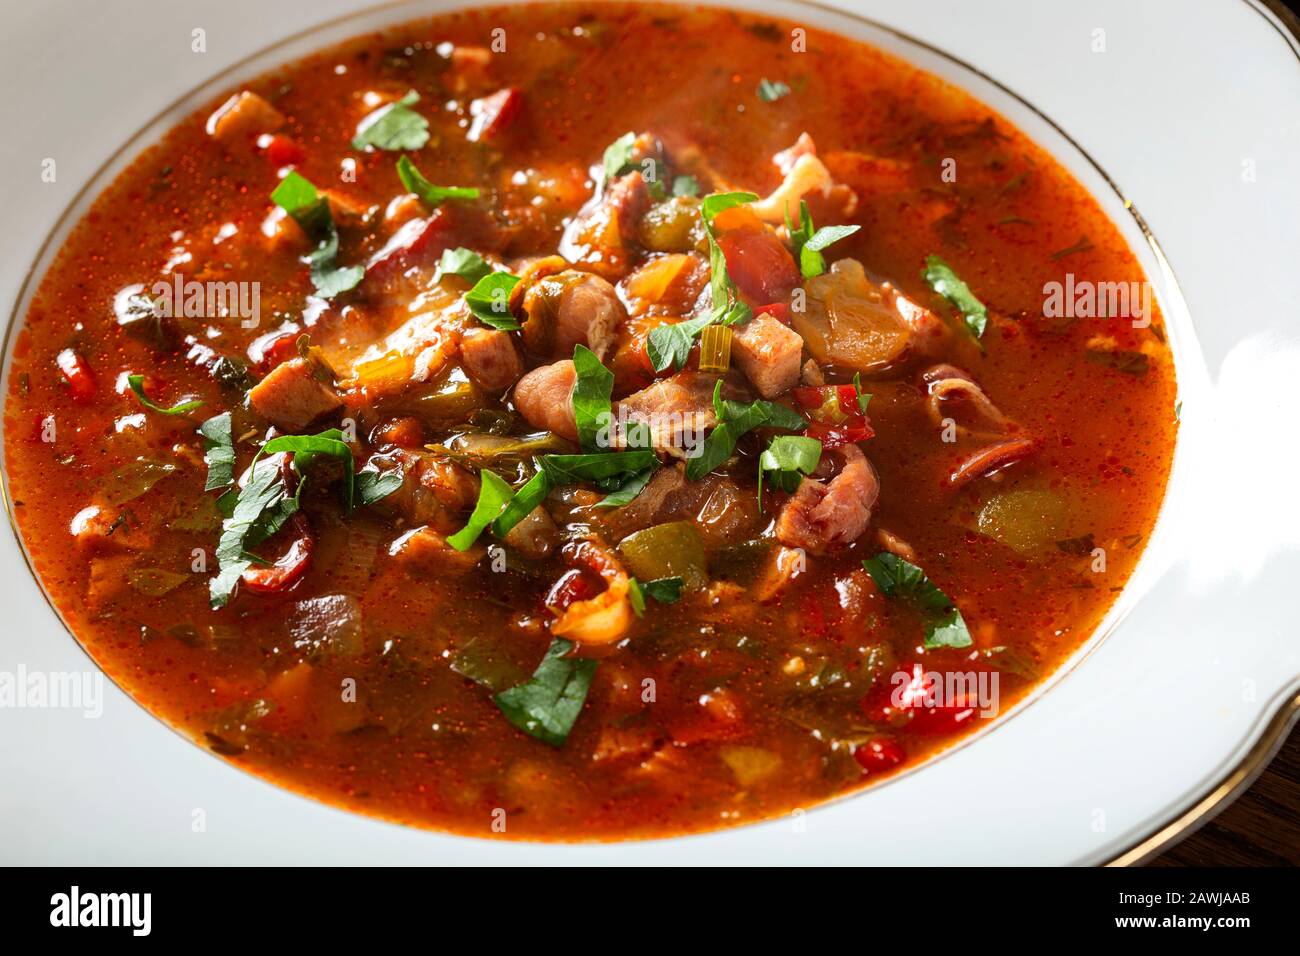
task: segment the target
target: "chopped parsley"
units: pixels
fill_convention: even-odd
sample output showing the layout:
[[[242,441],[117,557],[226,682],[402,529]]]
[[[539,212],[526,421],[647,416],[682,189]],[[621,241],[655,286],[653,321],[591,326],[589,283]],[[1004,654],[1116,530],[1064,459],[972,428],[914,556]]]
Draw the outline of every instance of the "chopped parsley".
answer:
[[[144,391],[143,384],[143,375],[137,374],[129,374],[127,380],[130,388],[142,405],[149,410],[166,415],[183,415],[195,410],[205,404],[202,400],[195,398],[184,400],[167,409],[158,405],[148,398]]]
[[[529,680],[495,695],[494,702],[512,724],[529,735],[557,747],[564,744],[583,707],[597,664],[595,660],[568,657],[575,644],[562,638],[554,638],[548,648],[543,659]]]
[[[926,267],[922,274],[925,280],[935,292],[946,299],[961,312],[966,327],[977,340],[983,337],[988,319],[987,308],[971,291],[965,282],[958,277],[947,263],[937,255],[931,255],[926,257]]]
[[[440,258],[434,278],[435,283],[446,274],[456,275],[474,284],[492,272],[492,266],[478,253],[463,247],[452,249],[445,249]]]
[[[514,331],[522,328],[510,311],[509,301],[510,293],[521,280],[518,276],[505,272],[492,272],[480,278],[464,296],[467,307],[484,325],[503,331]]]
[[[573,360],[576,376],[571,399],[581,449],[589,452],[599,450],[602,446],[598,443],[602,432],[605,437],[604,448],[611,448],[613,419],[611,399],[614,377],[591,350],[579,343],[574,349]]]
[[[757,96],[765,102],[771,103],[791,94],[791,86],[781,81],[771,81],[764,77],[760,81],[757,88]]]
[[[790,494],[797,490],[803,476],[811,475],[819,465],[823,449],[820,441],[812,437],[793,435],[784,435],[773,438],[768,447],[759,457],[759,470],[758,493],[761,508],[763,482],[766,475],[769,483]]]
[[[740,437],[757,427],[770,427],[794,431],[807,427],[807,419],[783,405],[761,400],[748,404],[721,399],[721,379],[715,385],[713,404],[718,423],[705,440],[698,454],[687,461],[686,477],[691,480],[699,480],[714,470],[731,456]]]
[[[787,211],[786,226],[794,248],[795,257],[799,263],[802,276],[806,279],[823,274],[826,270],[826,263],[822,251],[832,244],[858,231],[861,227],[857,225],[845,226],[831,226],[815,229],[806,200],[800,200],[800,223],[797,228],[790,220]]]
[[[429,141],[428,122],[423,116],[411,109],[421,98],[413,89],[399,100],[375,111],[365,118],[359,126],[351,143],[353,148],[359,150],[370,148],[388,151],[421,150]]]
[[[424,177],[412,161],[403,155],[397,162],[396,166],[399,177],[404,187],[431,207],[436,207],[446,200],[471,200],[479,197],[480,189],[473,187],[447,187],[437,186]]]
[[[295,171],[291,171],[272,192],[271,199],[287,213],[317,245],[316,249],[306,257],[315,291],[322,297],[328,299],[355,287],[364,278],[365,270],[361,265],[343,267],[337,264],[339,240],[337,229],[332,217],[327,197],[319,194],[314,184]]]
[[[862,563],[886,597],[904,599],[915,607],[926,617],[924,645],[928,650],[943,647],[962,648],[972,645],[972,638],[960,611],[949,597],[930,581],[921,568],[889,552],[882,552],[872,558],[864,559]]]

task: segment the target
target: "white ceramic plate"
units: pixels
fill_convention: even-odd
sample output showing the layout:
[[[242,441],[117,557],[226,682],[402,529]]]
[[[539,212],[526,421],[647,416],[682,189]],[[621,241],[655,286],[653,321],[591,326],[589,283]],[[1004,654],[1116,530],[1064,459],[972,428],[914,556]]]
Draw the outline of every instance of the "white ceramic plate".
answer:
[[[1295,273],[1300,202],[1300,42],[1257,0],[1106,0],[1082,6],[1011,0],[852,3],[857,18],[797,2],[745,0],[737,4],[866,40],[966,88],[1048,149],[1099,199],[1147,269],[1169,325],[1183,401],[1183,422],[1167,504],[1139,570],[1102,628],[1071,662],[1010,715],[940,759],[874,789],[786,819],[695,837],[600,846],[520,844],[451,837],[392,826],[318,805],[243,774],[175,735],[109,683],[97,720],[73,710],[0,708],[0,861],[36,863],[384,862],[389,863],[1087,863],[1141,858],[1220,805],[1265,760],[1300,706],[1300,654],[1294,634],[1292,592],[1300,575],[1300,512],[1292,493],[1298,462],[1290,397],[1300,373],[1300,278]],[[7,186],[0,240],[0,304],[20,306],[69,224],[126,159],[205,97],[176,99],[222,71],[221,88],[340,38],[465,3],[426,0],[371,9],[302,37],[300,31],[360,8],[348,0],[230,0],[200,9],[156,0],[123,0],[94,6],[70,0],[21,5],[0,7],[0,80],[11,93],[0,106],[0,178]],[[0,540],[0,593],[4,601],[0,672],[85,672],[90,664],[43,599],[12,536]],[[56,159],[57,181],[42,182],[42,162]],[[206,53],[191,49],[194,29],[205,30]],[[295,38],[250,62],[247,56],[289,36]]]

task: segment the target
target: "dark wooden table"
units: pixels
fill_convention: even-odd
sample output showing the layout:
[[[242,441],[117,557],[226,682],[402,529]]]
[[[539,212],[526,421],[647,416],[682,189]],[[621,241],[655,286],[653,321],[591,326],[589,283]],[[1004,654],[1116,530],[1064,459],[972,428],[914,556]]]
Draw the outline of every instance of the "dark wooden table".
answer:
[[[1300,729],[1296,729],[1265,771],[1245,793],[1200,830],[1151,861],[1150,866],[1300,866]]]

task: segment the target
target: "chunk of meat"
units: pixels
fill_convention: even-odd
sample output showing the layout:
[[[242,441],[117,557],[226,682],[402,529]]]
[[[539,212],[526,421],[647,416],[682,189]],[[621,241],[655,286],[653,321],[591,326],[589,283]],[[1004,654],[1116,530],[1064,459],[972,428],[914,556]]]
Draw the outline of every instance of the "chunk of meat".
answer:
[[[528,317],[521,328],[526,348],[534,354],[549,357],[572,356],[576,344],[585,345],[603,360],[614,344],[618,331],[628,316],[613,286],[600,276],[570,270],[543,277],[529,288],[523,299],[523,309]]]
[[[208,118],[205,129],[208,134],[227,145],[252,138],[260,134],[273,132],[283,126],[286,118],[261,96],[247,91],[241,91],[228,99]]]
[[[471,328],[464,333],[460,341],[460,352],[464,371],[479,387],[489,392],[502,392],[517,380],[523,371],[523,365],[509,333],[499,330],[483,328]]]
[[[308,364],[300,356],[278,365],[248,393],[249,401],[256,412],[283,430],[297,433],[321,416],[342,406],[342,401],[333,387],[315,378]]]
[[[572,360],[566,359],[550,365],[540,366],[526,373],[517,383],[514,390],[514,403],[520,414],[535,427],[545,429],[572,441],[579,440],[572,403],[572,393],[577,376]]]
[[[757,498],[750,489],[744,489],[729,477],[711,474],[695,482],[685,479],[683,465],[659,469],[641,493],[628,504],[616,509],[591,509],[590,518],[611,538],[620,540],[651,526],[685,520],[693,521],[706,549],[723,548],[756,535],[765,519],[759,514]]]
[[[693,371],[685,370],[629,395],[616,405],[615,416],[618,420],[638,421],[648,425],[655,448],[678,457],[688,457],[704,441],[706,432],[717,423],[713,406],[714,376]],[[723,398],[739,398],[744,394],[730,382],[724,381]]]
[[[586,203],[566,228],[559,246],[559,253],[568,261],[610,279],[616,280],[626,274],[631,265],[632,257],[628,247],[636,239],[639,220],[650,207],[648,187],[638,171],[628,173],[605,184],[605,188]]]
[[[839,474],[824,484],[810,478],[804,478],[793,496],[786,502],[776,522],[776,535],[782,544],[816,554],[853,542],[866,530],[879,492],[879,482],[872,465],[854,444],[843,447],[844,464]]]
[[[540,559],[548,556],[559,541],[559,532],[554,521],[544,507],[539,505],[509,530],[503,540],[511,548],[531,558]]]
[[[486,549],[482,542],[478,542],[465,551],[459,551],[448,544],[444,536],[428,527],[419,527],[404,534],[391,543],[388,554],[411,571],[439,575],[462,575],[472,570],[482,558]]]
[[[798,383],[800,377],[803,342],[802,338],[782,322],[764,313],[734,330],[731,346],[733,359],[762,398],[770,399],[786,391]]]
[[[383,499],[380,508],[399,515],[412,525],[427,525],[441,533],[454,533],[464,525],[463,514],[474,507],[479,493],[479,478],[467,469],[445,457],[421,450],[402,450],[372,457],[367,464],[385,472],[396,464],[403,477],[403,485]]]

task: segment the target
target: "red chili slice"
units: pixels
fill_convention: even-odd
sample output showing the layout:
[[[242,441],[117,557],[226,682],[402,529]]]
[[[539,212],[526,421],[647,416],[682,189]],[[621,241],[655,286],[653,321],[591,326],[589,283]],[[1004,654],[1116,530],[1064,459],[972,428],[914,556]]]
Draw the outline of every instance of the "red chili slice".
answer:
[[[874,430],[867,416],[858,406],[856,389],[852,385],[811,386],[794,389],[794,398],[810,417],[811,423],[806,430],[806,435],[818,439],[827,449],[864,441],[874,436]]]
[[[314,545],[314,537],[305,518],[296,514],[289,522],[289,528],[296,536],[286,553],[270,565],[255,566],[243,572],[241,583],[250,590],[259,593],[277,593],[285,590],[301,578],[310,567]]]
[[[504,131],[517,117],[522,110],[524,93],[519,89],[510,87],[498,91],[490,96],[472,101],[470,110],[473,120],[466,138],[471,142],[494,138]]]
[[[59,369],[67,381],[72,398],[79,403],[87,403],[93,400],[96,392],[96,384],[95,379],[84,358],[75,350],[68,348],[58,353],[56,360]]]

